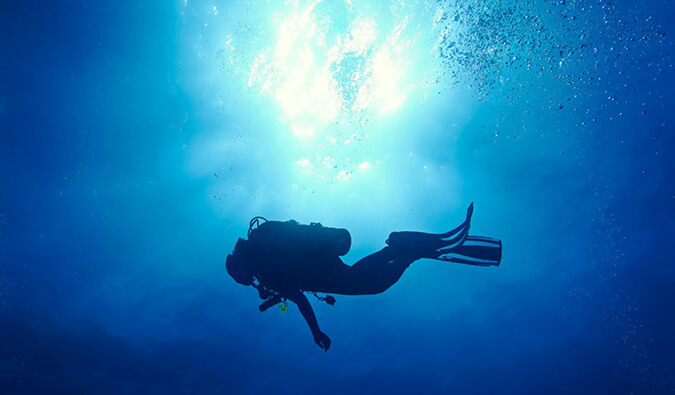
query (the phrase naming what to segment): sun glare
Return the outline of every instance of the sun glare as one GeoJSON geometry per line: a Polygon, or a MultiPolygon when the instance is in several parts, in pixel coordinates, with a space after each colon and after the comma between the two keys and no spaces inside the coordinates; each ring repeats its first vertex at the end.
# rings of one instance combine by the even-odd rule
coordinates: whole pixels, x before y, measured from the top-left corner
{"type": "MultiPolygon", "coordinates": [[[[266,37],[265,44],[252,51],[247,85],[264,97],[270,98],[279,111],[279,120],[289,133],[288,143],[298,147],[296,162],[303,172],[339,180],[347,180],[356,172],[364,169],[363,163],[378,163],[377,158],[357,158],[354,151],[366,144],[373,134],[366,126],[379,116],[391,115],[403,106],[413,89],[427,86],[423,73],[415,72],[415,62],[426,49],[416,48],[421,30],[420,24],[412,24],[410,15],[393,5],[377,8],[345,2],[289,1],[268,16],[269,25],[260,30],[266,37]]],[[[232,47],[228,37],[228,47],[232,47]]]]}

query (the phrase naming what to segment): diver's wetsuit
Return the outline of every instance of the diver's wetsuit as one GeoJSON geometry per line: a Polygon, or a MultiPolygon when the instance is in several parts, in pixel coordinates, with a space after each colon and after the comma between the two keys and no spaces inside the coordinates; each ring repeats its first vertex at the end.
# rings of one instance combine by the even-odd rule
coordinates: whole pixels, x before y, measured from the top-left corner
{"type": "Polygon", "coordinates": [[[468,208],[466,220],[458,227],[444,234],[434,234],[418,232],[392,232],[387,240],[388,246],[377,252],[363,258],[351,266],[345,264],[337,255],[315,250],[308,250],[299,246],[284,246],[284,248],[266,248],[260,245],[255,253],[256,259],[251,261],[253,270],[260,283],[279,292],[286,290],[297,290],[352,295],[367,295],[381,293],[396,283],[411,263],[422,258],[427,258],[483,266],[498,265],[501,255],[501,243],[497,240],[487,238],[468,236],[473,205],[468,208]]]}
{"type": "Polygon", "coordinates": [[[282,271],[266,267],[257,267],[255,271],[260,283],[283,294],[287,289],[299,289],[304,291],[341,294],[346,295],[365,295],[381,293],[387,289],[397,281],[412,262],[420,258],[397,254],[392,247],[387,247],[360,260],[352,266],[346,265],[338,256],[326,257],[309,257],[297,259],[292,258],[282,271]]]}
{"type": "Polygon", "coordinates": [[[363,258],[350,267],[339,258],[348,251],[351,241],[350,233],[343,229],[325,228],[318,224],[302,225],[292,222],[283,223],[270,221],[253,230],[257,217],[252,220],[248,240],[239,239],[233,254],[228,256],[228,273],[241,284],[254,286],[265,301],[259,307],[261,312],[285,299],[295,302],[308,325],[318,346],[327,351],[332,341],[319,328],[312,308],[303,292],[315,292],[351,295],[369,295],[383,292],[396,283],[413,261],[425,258],[482,266],[498,266],[501,259],[501,241],[494,239],[468,235],[473,207],[471,203],[467,212],[466,220],[458,227],[444,234],[434,234],[418,232],[392,232],[386,242],[388,246],[377,252],[363,258]],[[314,237],[315,232],[331,234],[340,236],[328,243],[314,237]]]}

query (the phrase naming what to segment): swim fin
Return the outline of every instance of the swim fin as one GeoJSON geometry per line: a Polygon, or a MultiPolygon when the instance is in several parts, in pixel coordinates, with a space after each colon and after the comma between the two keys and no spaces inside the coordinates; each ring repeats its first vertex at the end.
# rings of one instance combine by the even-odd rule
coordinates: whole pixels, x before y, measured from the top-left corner
{"type": "Polygon", "coordinates": [[[468,235],[473,208],[473,202],[468,206],[466,218],[464,222],[454,229],[445,233],[437,234],[410,231],[392,232],[385,243],[398,251],[415,252],[421,257],[434,258],[440,249],[450,249],[459,246],[464,242],[468,235]]]}
{"type": "Polygon", "coordinates": [[[502,244],[500,240],[487,237],[475,236],[467,236],[461,244],[453,247],[441,249],[437,251],[439,255],[433,259],[464,264],[480,266],[499,266],[502,255],[502,244]]]}

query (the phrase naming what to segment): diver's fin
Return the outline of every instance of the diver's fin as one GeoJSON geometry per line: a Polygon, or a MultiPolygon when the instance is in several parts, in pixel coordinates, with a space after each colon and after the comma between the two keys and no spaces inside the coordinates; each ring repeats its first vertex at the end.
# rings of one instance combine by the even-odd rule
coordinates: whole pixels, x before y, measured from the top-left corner
{"type": "Polygon", "coordinates": [[[447,250],[455,248],[460,246],[464,243],[467,238],[470,227],[470,223],[471,217],[473,210],[473,202],[469,207],[467,214],[466,220],[457,228],[451,231],[441,235],[441,243],[440,249],[447,250]]]}
{"type": "Polygon", "coordinates": [[[451,248],[445,248],[438,250],[439,255],[433,259],[464,264],[480,266],[499,266],[502,254],[502,244],[500,240],[487,237],[473,236],[467,236],[462,244],[451,248]]]}
{"type": "Polygon", "coordinates": [[[465,221],[453,230],[443,233],[439,235],[442,239],[446,240],[446,239],[455,237],[455,235],[466,229],[467,233],[470,226],[470,223],[473,211],[473,201],[467,209],[467,213],[465,221]]]}
{"type": "Polygon", "coordinates": [[[439,234],[407,231],[397,232],[392,232],[386,241],[386,244],[398,251],[414,252],[422,257],[427,257],[434,258],[439,255],[437,251],[451,249],[460,246],[467,238],[470,226],[470,222],[473,211],[473,203],[471,203],[467,211],[467,215],[465,221],[456,228],[448,232],[439,234]]]}
{"type": "Polygon", "coordinates": [[[450,239],[441,239],[440,243],[442,243],[438,250],[442,249],[443,250],[450,250],[456,248],[460,246],[464,243],[468,236],[469,229],[469,225],[467,222],[466,226],[454,237],[450,239]]]}

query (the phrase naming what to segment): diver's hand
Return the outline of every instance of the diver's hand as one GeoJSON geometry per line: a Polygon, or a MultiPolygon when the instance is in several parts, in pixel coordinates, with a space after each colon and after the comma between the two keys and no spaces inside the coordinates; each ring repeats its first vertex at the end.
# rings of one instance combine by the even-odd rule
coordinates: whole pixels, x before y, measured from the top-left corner
{"type": "Polygon", "coordinates": [[[319,331],[318,333],[314,335],[314,340],[317,345],[325,351],[326,351],[330,348],[331,342],[330,338],[325,334],[324,333],[319,331]]]}

